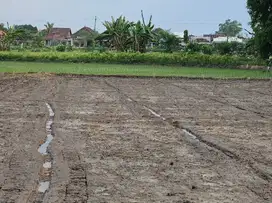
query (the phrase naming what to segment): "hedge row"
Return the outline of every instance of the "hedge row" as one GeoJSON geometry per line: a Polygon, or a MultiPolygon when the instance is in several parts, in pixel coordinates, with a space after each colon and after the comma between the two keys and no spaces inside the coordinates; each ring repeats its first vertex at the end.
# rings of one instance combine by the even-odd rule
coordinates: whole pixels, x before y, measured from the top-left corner
{"type": "Polygon", "coordinates": [[[209,55],[199,54],[177,53],[170,54],[164,53],[147,53],[143,54],[139,53],[117,53],[113,52],[105,53],[98,53],[92,52],[88,53],[72,52],[66,52],[62,53],[58,52],[0,52],[0,60],[5,61],[14,61],[57,62],[62,62],[85,63],[102,63],[125,64],[141,64],[164,65],[189,66],[210,67],[235,68],[244,65],[264,65],[264,62],[258,59],[251,59],[234,56],[209,55]]]}

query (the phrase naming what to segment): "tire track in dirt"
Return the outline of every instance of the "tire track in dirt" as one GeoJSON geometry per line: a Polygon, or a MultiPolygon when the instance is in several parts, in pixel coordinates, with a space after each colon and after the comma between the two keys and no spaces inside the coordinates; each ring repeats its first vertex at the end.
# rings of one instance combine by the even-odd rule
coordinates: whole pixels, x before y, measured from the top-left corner
{"type": "MultiPolygon", "coordinates": [[[[53,174],[51,187],[44,200],[45,203],[61,203],[63,202],[68,203],[72,202],[87,203],[88,199],[88,185],[86,167],[83,159],[82,159],[78,150],[74,145],[76,141],[77,137],[73,137],[71,134],[63,133],[61,129],[64,127],[59,124],[65,120],[65,110],[72,108],[73,102],[72,104],[71,100],[77,93],[82,91],[81,85],[77,85],[71,80],[61,80],[63,79],[57,81],[57,87],[56,92],[52,99],[52,103],[55,108],[55,131],[58,135],[55,140],[51,147],[53,159],[55,160],[54,168],[52,170],[53,174]]],[[[83,84],[83,81],[80,82],[83,84]]],[[[83,103],[82,101],[79,102],[83,103]]]]}
{"type": "Polygon", "coordinates": [[[203,139],[201,136],[197,135],[190,130],[190,129],[182,127],[177,121],[172,121],[164,117],[156,112],[151,108],[145,105],[141,104],[139,104],[139,102],[130,97],[118,88],[107,81],[105,81],[106,84],[117,91],[119,94],[123,95],[129,99],[127,100],[135,103],[141,106],[146,110],[150,112],[154,116],[159,118],[164,121],[165,121],[171,125],[176,128],[179,128],[192,138],[205,143],[207,145],[211,147],[215,148],[220,151],[221,151],[226,155],[231,158],[237,157],[238,156],[228,150],[218,146],[217,145],[203,139]]]}
{"type": "MultiPolygon", "coordinates": [[[[211,101],[216,102],[221,104],[230,106],[239,110],[250,112],[256,114],[262,118],[270,118],[271,115],[268,115],[264,113],[250,109],[247,109],[237,105],[232,104],[227,101],[223,101],[218,99],[208,97],[208,96],[202,93],[198,92],[195,91],[191,89],[189,91],[187,88],[177,85],[170,83],[166,83],[169,85],[176,87],[180,89],[182,89],[189,93],[194,93],[195,97],[196,95],[200,95],[206,99],[211,101]]],[[[164,85],[163,81],[162,83],[161,81],[160,83],[164,85]]]]}
{"type": "MultiPolygon", "coordinates": [[[[90,174],[92,165],[85,163],[85,157],[84,153],[88,153],[87,151],[83,153],[81,152],[85,150],[84,146],[74,146],[80,142],[81,142],[83,137],[79,131],[68,131],[64,129],[63,122],[68,120],[67,115],[71,114],[73,108],[77,107],[83,104],[86,104],[94,102],[90,98],[92,91],[86,89],[92,87],[89,81],[74,81],[68,80],[68,82],[61,84],[58,92],[52,97],[47,98],[43,95],[44,91],[44,87],[48,85],[48,82],[40,88],[40,94],[34,89],[24,97],[24,101],[31,99],[37,99],[37,102],[40,102],[39,106],[43,105],[43,99],[45,99],[52,102],[56,115],[54,125],[54,129],[57,135],[52,143],[49,151],[52,155],[54,160],[54,166],[52,169],[53,172],[51,176],[50,190],[46,192],[45,198],[43,200],[44,203],[79,202],[85,202],[91,201],[92,191],[95,186],[92,185],[92,178],[95,177],[90,174]],[[62,165],[58,160],[64,158],[64,164],[62,165]],[[87,174],[91,177],[88,187],[88,182],[87,174]],[[65,171],[66,170],[68,175],[62,175],[65,171]],[[54,194],[48,199],[49,193],[54,194]],[[61,157],[56,157],[61,153],[61,157]],[[87,97],[89,99],[82,100],[87,97]],[[41,100],[38,99],[42,96],[41,100]]],[[[135,101],[131,98],[117,93],[111,88],[105,88],[113,93],[114,98],[120,99],[121,103],[130,107],[130,109],[140,117],[147,115],[147,112],[151,113],[147,116],[148,120],[152,120],[163,125],[169,123],[175,127],[181,125],[177,122],[167,119],[156,119],[161,111],[150,109],[148,111],[148,102],[144,109],[143,107],[142,102],[135,101]],[[151,115],[153,111],[153,116],[151,115]]],[[[260,191],[256,191],[253,184],[245,184],[242,181],[241,187],[248,188],[244,190],[244,195],[254,193],[253,197],[258,196],[262,197],[260,191]]],[[[197,139],[194,134],[184,130],[186,134],[191,140],[196,148],[201,144],[201,148],[206,150],[204,144],[202,145],[197,139]]],[[[223,154],[207,147],[212,153],[221,158],[228,160],[231,160],[223,154]]],[[[169,125],[167,129],[171,129],[177,133],[177,138],[179,135],[180,129],[176,127],[177,131],[169,125]]],[[[251,176],[259,180],[259,178],[249,170],[251,176]]],[[[175,195],[175,190],[174,193],[168,192],[169,196],[175,195]]],[[[42,165],[42,161],[40,161],[37,168],[38,168],[42,165]]],[[[36,183],[33,191],[37,191],[36,183]]],[[[234,189],[236,188],[230,186],[229,189],[234,189]]],[[[45,129],[42,125],[39,129],[45,129]]],[[[248,173],[244,173],[241,175],[249,175],[248,173]]],[[[260,201],[255,202],[265,202],[258,198],[260,201]]],[[[57,82],[63,79],[58,78],[57,82]]],[[[104,84],[102,80],[99,83],[104,84]]],[[[15,93],[13,99],[15,102],[15,93]]],[[[121,125],[119,122],[115,125],[121,125]]],[[[101,103],[102,100],[96,101],[101,103]]],[[[45,119],[44,121],[39,123],[45,123],[45,119]]],[[[40,137],[44,137],[43,133],[40,137]]],[[[37,142],[34,146],[38,146],[37,142]]],[[[182,181],[179,185],[183,185],[182,181]]],[[[32,203],[35,201],[27,201],[32,203]]],[[[20,101],[22,97],[20,95],[20,101]]],[[[98,113],[101,114],[100,110],[98,113]]],[[[15,192],[14,190],[13,197],[15,192]]]]}
{"type": "Polygon", "coordinates": [[[159,118],[163,121],[166,122],[176,128],[181,130],[191,138],[195,138],[200,142],[206,145],[207,146],[219,151],[228,157],[235,160],[244,165],[246,165],[250,167],[254,172],[257,176],[268,182],[270,182],[272,178],[269,174],[262,170],[258,168],[254,162],[250,160],[245,160],[233,152],[228,149],[214,143],[205,139],[200,135],[195,133],[190,129],[184,127],[177,121],[173,121],[170,119],[164,118],[163,116],[156,112],[151,108],[143,104],[141,104],[137,101],[130,97],[119,89],[119,88],[115,86],[109,82],[105,80],[104,79],[105,84],[112,88],[120,94],[127,98],[129,101],[133,102],[138,105],[150,112],[154,116],[159,118]]]}
{"type": "Polygon", "coordinates": [[[8,167],[10,167],[8,173],[4,171],[5,179],[3,189],[16,189],[16,190],[0,194],[0,203],[3,196],[5,202],[40,202],[41,196],[38,192],[38,187],[40,175],[48,173],[40,167],[44,164],[45,168],[49,168],[50,165],[45,162],[50,161],[50,157],[41,157],[37,150],[38,145],[42,144],[38,140],[41,134],[41,139],[44,139],[44,127],[41,123],[45,123],[46,108],[44,102],[54,89],[54,84],[51,77],[48,81],[40,78],[40,77],[17,76],[15,77],[1,79],[0,88],[1,95],[0,99],[3,105],[16,110],[12,111],[7,110],[3,111],[16,127],[10,131],[14,134],[18,133],[17,139],[13,140],[14,149],[11,155],[9,152],[5,157],[5,159],[10,159],[8,167]],[[22,128],[20,128],[20,123],[22,123],[22,128]],[[40,112],[41,108],[44,111],[40,112]],[[28,128],[28,131],[23,130],[28,128]]]}
{"type": "Polygon", "coordinates": [[[272,94],[272,93],[264,93],[257,90],[252,90],[244,89],[244,91],[251,93],[257,93],[264,96],[268,96],[272,94]]]}
{"type": "MultiPolygon", "coordinates": [[[[267,162],[266,162],[262,159],[257,160],[253,157],[247,158],[249,157],[244,157],[240,156],[240,154],[228,149],[225,147],[222,148],[220,145],[216,144],[218,146],[224,151],[238,160],[243,162],[247,165],[251,167],[254,171],[257,174],[265,180],[269,180],[271,182],[272,178],[272,174],[270,170],[266,168],[267,162]],[[262,162],[263,166],[259,164],[261,164],[262,162]]],[[[160,81],[160,84],[173,86],[186,91],[186,94],[191,94],[189,93],[193,92],[192,97],[198,98],[202,98],[199,95],[211,101],[219,103],[227,106],[231,106],[239,110],[245,111],[249,113],[254,113],[261,117],[262,118],[270,119],[271,118],[271,114],[266,114],[256,111],[238,106],[239,105],[234,105],[226,101],[226,102],[220,100],[215,98],[211,98],[207,95],[199,91],[195,91],[191,89],[185,88],[183,86],[179,85],[172,84],[168,82],[164,82],[164,83],[160,81]]],[[[206,142],[209,142],[209,144],[214,145],[213,142],[208,141],[206,140],[202,140],[206,142]]],[[[238,90],[246,91],[247,90],[241,89],[238,90]]],[[[219,97],[220,98],[220,94],[219,97]]]]}
{"type": "Polygon", "coordinates": [[[19,77],[13,77],[9,78],[1,78],[0,83],[0,90],[1,94],[3,92],[13,92],[19,88],[17,87],[24,86],[28,86],[29,82],[25,80],[21,80],[23,79],[19,77]]]}
{"type": "MultiPolygon", "coordinates": [[[[68,181],[65,185],[65,189],[64,198],[62,202],[68,203],[72,202],[87,203],[88,201],[88,183],[86,167],[76,147],[70,145],[74,142],[72,138],[65,138],[67,141],[67,146],[65,146],[62,152],[62,158],[67,164],[66,166],[69,174],[68,177],[68,181]]],[[[84,86],[84,80],[80,81],[81,85],[74,85],[72,80],[70,83],[66,80],[62,82],[58,88],[57,101],[64,101],[64,97],[66,100],[66,102],[56,102],[60,104],[65,106],[58,108],[63,110],[71,105],[70,98],[65,98],[68,96],[73,96],[77,95],[77,93],[82,91],[82,87],[84,86]],[[68,95],[67,95],[67,89],[69,89],[68,95]]],[[[57,119],[60,120],[65,119],[62,112],[58,111],[58,115],[57,119]]],[[[82,101],[79,102],[83,103],[82,101]]]]}
{"type": "Polygon", "coordinates": [[[70,179],[69,184],[66,184],[65,189],[65,193],[64,202],[78,202],[87,203],[88,199],[88,194],[87,189],[88,187],[87,176],[84,164],[80,163],[82,162],[79,154],[75,151],[66,151],[64,155],[63,154],[64,158],[68,163],[69,171],[69,177],[70,179]]]}

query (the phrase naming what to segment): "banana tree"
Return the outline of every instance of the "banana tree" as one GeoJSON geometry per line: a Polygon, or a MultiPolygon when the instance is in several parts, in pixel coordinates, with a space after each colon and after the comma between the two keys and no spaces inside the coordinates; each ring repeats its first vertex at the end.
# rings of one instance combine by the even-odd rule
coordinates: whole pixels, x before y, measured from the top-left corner
{"type": "Polygon", "coordinates": [[[125,17],[121,16],[115,20],[112,16],[112,21],[106,21],[103,25],[105,26],[106,30],[106,31],[99,35],[96,39],[96,40],[103,41],[108,41],[112,47],[113,47],[118,51],[126,51],[129,49],[131,42],[131,37],[129,31],[132,26],[134,26],[134,23],[132,22],[127,21],[125,17]]]}
{"type": "Polygon", "coordinates": [[[23,34],[23,31],[21,30],[17,30],[13,27],[15,26],[9,26],[8,22],[7,24],[7,28],[5,29],[5,33],[0,39],[0,50],[9,50],[12,43],[14,43],[16,40],[17,39],[23,34]]]}
{"type": "Polygon", "coordinates": [[[141,53],[146,52],[146,48],[148,44],[152,41],[154,37],[154,33],[153,32],[154,26],[152,23],[152,15],[150,18],[148,24],[145,24],[145,21],[142,12],[142,21],[143,22],[139,21],[130,29],[130,33],[132,40],[132,46],[134,50],[134,51],[141,52],[141,53]]]}
{"type": "Polygon", "coordinates": [[[106,21],[104,24],[106,31],[99,35],[96,39],[100,41],[107,42],[114,48],[118,51],[127,51],[131,49],[137,52],[145,52],[147,45],[151,42],[154,37],[154,33],[153,32],[154,26],[152,23],[152,15],[150,18],[148,24],[146,24],[143,15],[142,11],[142,23],[140,20],[136,23],[127,21],[125,17],[121,16],[115,20],[112,16],[112,21],[106,21]]]}

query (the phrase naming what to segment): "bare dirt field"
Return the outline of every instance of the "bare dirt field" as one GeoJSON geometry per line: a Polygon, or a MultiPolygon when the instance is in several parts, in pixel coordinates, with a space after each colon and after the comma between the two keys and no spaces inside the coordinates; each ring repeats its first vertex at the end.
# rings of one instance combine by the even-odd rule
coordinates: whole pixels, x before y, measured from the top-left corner
{"type": "Polygon", "coordinates": [[[234,80],[164,79],[152,78],[85,77],[45,75],[15,75],[1,74],[0,82],[0,203],[32,203],[36,202],[53,203],[126,203],[131,202],[216,203],[272,203],[272,81],[234,80]]]}

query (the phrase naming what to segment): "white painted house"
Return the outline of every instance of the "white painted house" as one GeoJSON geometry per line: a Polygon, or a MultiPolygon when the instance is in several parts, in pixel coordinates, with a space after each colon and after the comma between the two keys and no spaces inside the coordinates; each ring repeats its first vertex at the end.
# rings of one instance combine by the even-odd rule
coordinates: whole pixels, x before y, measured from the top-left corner
{"type": "Polygon", "coordinates": [[[218,38],[214,38],[213,41],[215,43],[230,42],[234,42],[243,43],[243,39],[236,37],[228,37],[230,38],[224,37],[216,37],[218,38]]]}

